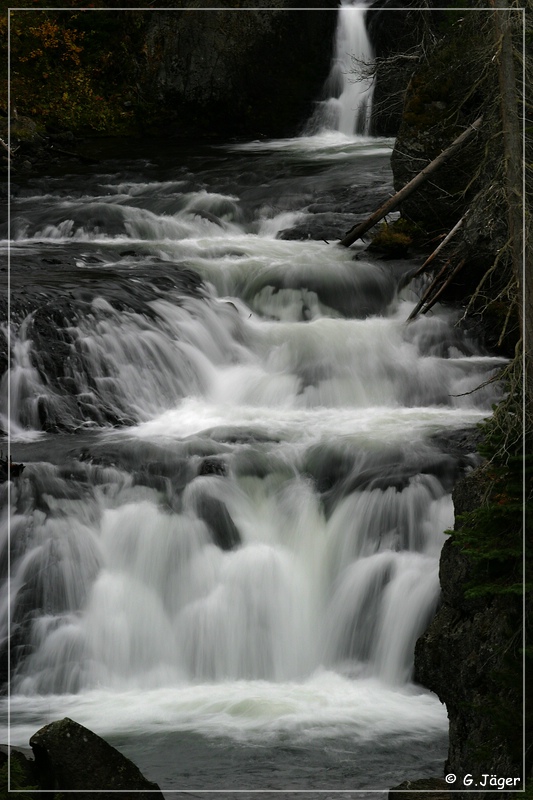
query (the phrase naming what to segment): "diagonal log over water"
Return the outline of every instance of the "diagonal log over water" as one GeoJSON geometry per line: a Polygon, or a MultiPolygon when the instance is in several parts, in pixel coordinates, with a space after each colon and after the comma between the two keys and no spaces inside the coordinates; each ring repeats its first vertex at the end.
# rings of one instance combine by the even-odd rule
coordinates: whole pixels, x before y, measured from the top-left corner
{"type": "Polygon", "coordinates": [[[349,246],[359,239],[378,222],[394,209],[428,179],[430,175],[434,172],[443,164],[469,139],[472,134],[478,130],[482,122],[481,116],[475,122],[453,141],[451,145],[443,151],[399,191],[364,221],[350,230],[338,244],[345,247],[349,246]]]}

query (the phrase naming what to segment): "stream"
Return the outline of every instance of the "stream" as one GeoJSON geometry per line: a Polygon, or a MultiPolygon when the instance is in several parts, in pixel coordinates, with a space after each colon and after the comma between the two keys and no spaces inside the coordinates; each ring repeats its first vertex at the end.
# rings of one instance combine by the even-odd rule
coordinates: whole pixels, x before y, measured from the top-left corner
{"type": "Polygon", "coordinates": [[[413,649],[439,604],[438,555],[454,518],[451,491],[456,480],[476,463],[473,432],[498,398],[497,385],[487,381],[503,362],[482,349],[457,308],[442,305],[406,324],[424,286],[424,277],[405,285],[403,279],[421,260],[384,260],[371,255],[362,241],[347,250],[335,243],[393,193],[390,160],[393,140],[370,137],[371,87],[349,80],[352,49],[370,59],[362,8],[340,8],[338,37],[330,79],[303,136],[291,139],[185,145],[157,142],[98,143],[98,162],[87,166],[72,162],[12,183],[11,229],[3,232],[1,281],[10,294],[11,316],[2,328],[11,357],[0,386],[0,416],[6,453],[25,469],[0,487],[0,643],[8,692],[0,703],[4,740],[22,748],[41,726],[68,715],[124,752],[169,797],[229,792],[245,797],[300,791],[310,800],[340,792],[349,797],[374,797],[405,780],[441,775],[447,747],[447,715],[437,697],[413,681],[413,649]]]}
{"type": "Polygon", "coordinates": [[[438,555],[453,518],[451,486],[475,458],[461,442],[496,400],[494,384],[474,391],[501,363],[481,349],[461,323],[460,311],[442,306],[406,325],[420,285],[398,290],[399,281],[413,262],[373,260],[361,245],[342,249],[334,240],[391,192],[389,161],[392,141],[330,132],[296,139],[159,149],[26,181],[17,187],[12,205],[10,371],[2,380],[3,423],[10,428],[12,460],[26,464],[23,474],[1,488],[6,502],[2,525],[3,568],[11,570],[0,597],[2,638],[11,642],[10,702],[2,706],[12,743],[23,747],[42,724],[68,715],[117,746],[166,791],[259,790],[318,792],[385,789],[405,779],[439,774],[446,750],[447,713],[436,697],[412,681],[414,645],[439,603],[438,555]]]}

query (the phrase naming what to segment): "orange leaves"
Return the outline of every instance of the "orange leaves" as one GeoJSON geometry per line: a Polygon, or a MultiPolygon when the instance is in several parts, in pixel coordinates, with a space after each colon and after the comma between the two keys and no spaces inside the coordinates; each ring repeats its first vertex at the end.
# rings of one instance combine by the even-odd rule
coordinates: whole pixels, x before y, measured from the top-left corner
{"type": "Polygon", "coordinates": [[[58,22],[45,18],[40,24],[29,26],[25,31],[20,25],[17,31],[18,36],[29,39],[33,38],[39,46],[30,52],[28,58],[35,59],[45,56],[46,52],[54,51],[54,57],[60,56],[62,61],[70,62],[78,66],[80,65],[80,53],[84,50],[80,43],[83,38],[83,33],[58,24],[58,22]]]}
{"type": "Polygon", "coordinates": [[[498,493],[493,496],[493,502],[500,506],[507,505],[512,502],[512,498],[506,493],[498,493]]]}
{"type": "MultiPolygon", "coordinates": [[[[20,115],[29,115],[42,124],[79,131],[115,132],[130,129],[135,114],[124,111],[124,96],[130,97],[132,77],[135,71],[135,48],[130,36],[138,33],[137,15],[109,13],[93,14],[86,9],[92,7],[104,7],[104,0],[98,0],[83,9],[79,8],[74,0],[65,0],[62,9],[36,9],[35,4],[44,5],[44,0],[35,0],[34,8],[15,8],[10,11],[11,96],[20,115]]],[[[0,34],[3,26],[7,33],[7,16],[0,15],[0,34]]],[[[3,53],[7,62],[7,35],[3,53]]]]}

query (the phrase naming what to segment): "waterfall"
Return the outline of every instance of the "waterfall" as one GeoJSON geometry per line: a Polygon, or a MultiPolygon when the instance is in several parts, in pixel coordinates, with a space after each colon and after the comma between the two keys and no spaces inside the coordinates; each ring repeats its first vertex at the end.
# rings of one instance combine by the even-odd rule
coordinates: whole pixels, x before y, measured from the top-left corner
{"type": "MultiPolygon", "coordinates": [[[[316,227],[317,216],[345,228],[345,199],[353,184],[386,181],[379,190],[389,192],[388,150],[380,140],[302,138],[182,153],[182,160],[101,163],[95,170],[30,184],[13,203],[15,272],[10,371],[0,384],[0,415],[11,431],[13,461],[26,464],[21,476],[0,487],[5,502],[0,517],[0,650],[10,635],[12,740],[22,744],[44,721],[67,715],[101,733],[188,734],[193,748],[200,736],[260,743],[358,742],[370,747],[373,742],[426,740],[445,735],[446,719],[439,700],[412,683],[414,646],[439,602],[438,555],[453,518],[451,486],[473,458],[448,446],[455,432],[474,425],[488,414],[499,390],[488,378],[500,365],[457,326],[457,315],[441,307],[405,326],[415,301],[410,287],[399,292],[402,265],[374,261],[304,235],[291,238],[296,225],[316,227]]],[[[345,6],[340,16],[361,32],[364,10],[345,6]]],[[[337,773],[340,787],[350,780],[340,760],[337,773]]],[[[382,765],[373,767],[376,781],[385,781],[382,765]]],[[[369,760],[349,757],[350,769],[369,760]]],[[[209,785],[221,788],[220,774],[209,785]]]]}
{"type": "Polygon", "coordinates": [[[371,63],[374,57],[365,22],[366,8],[362,2],[350,3],[344,0],[339,8],[334,51],[330,72],[323,90],[323,99],[317,103],[317,107],[307,126],[307,133],[313,134],[329,131],[337,131],[347,136],[360,135],[368,136],[370,132],[373,86],[373,80],[364,75],[365,66],[371,63]]]}
{"type": "MultiPolygon", "coordinates": [[[[225,249],[195,262],[207,283],[202,297],[184,297],[178,291],[147,299],[143,312],[115,308],[102,297],[94,299],[86,316],[69,329],[68,357],[61,369],[78,400],[69,406],[51,372],[42,383],[33,365],[39,361],[29,317],[14,338],[11,401],[14,435],[28,442],[46,413],[74,432],[101,429],[103,437],[92,462],[65,466],[29,463],[19,484],[12,487],[12,541],[20,544],[11,557],[11,624],[31,645],[13,673],[12,690],[20,694],[82,692],[105,686],[112,689],[175,686],[185,683],[264,680],[277,683],[306,680],[320,669],[349,664],[349,671],[401,686],[410,680],[414,644],[435,608],[439,591],[437,557],[444,531],[453,521],[449,484],[456,466],[427,440],[427,429],[476,422],[492,394],[469,392],[496,363],[476,356],[442,318],[424,318],[408,329],[391,308],[390,280],[379,266],[359,261],[356,271],[347,249],[328,250],[328,270],[323,269],[323,244],[284,242],[253,236],[236,259],[227,259],[225,249]],[[369,317],[359,308],[361,296],[374,298],[382,312],[369,317]],[[131,423],[122,434],[106,430],[106,416],[131,423]]],[[[226,241],[211,222],[219,247],[226,241]]],[[[0,608],[10,611],[5,593],[0,608]]]]}

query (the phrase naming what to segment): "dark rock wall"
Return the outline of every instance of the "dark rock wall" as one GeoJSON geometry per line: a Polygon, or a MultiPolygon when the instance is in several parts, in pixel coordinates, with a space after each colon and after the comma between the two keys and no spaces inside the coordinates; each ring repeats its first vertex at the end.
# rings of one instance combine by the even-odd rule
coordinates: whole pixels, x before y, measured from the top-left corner
{"type": "MultiPolygon", "coordinates": [[[[403,107],[392,159],[395,189],[399,190],[414,177],[479,117],[483,116],[483,123],[479,131],[418,190],[405,199],[401,207],[402,214],[425,227],[428,231],[449,230],[471,204],[478,193],[493,180],[502,156],[499,138],[499,107],[497,92],[498,78],[495,66],[491,61],[493,54],[493,40],[486,10],[478,9],[461,19],[457,14],[432,11],[403,12],[406,22],[411,20],[413,29],[398,40],[408,45],[399,55],[396,67],[404,82],[403,107]],[[484,59],[488,64],[480,66],[484,59]]],[[[501,241],[492,250],[492,256],[501,245],[501,241]]]]}
{"type": "MultiPolygon", "coordinates": [[[[431,69],[424,67],[412,76],[406,90],[402,119],[391,161],[394,177],[395,190],[399,190],[421,171],[426,165],[450,145],[478,116],[480,109],[463,109],[454,113],[460,103],[456,85],[448,78],[436,77],[431,69]]],[[[479,189],[482,182],[482,176],[475,177],[485,155],[486,144],[491,135],[485,127],[433,174],[423,187],[408,197],[402,204],[402,215],[422,225],[430,231],[449,230],[462,215],[479,189]]],[[[439,71],[439,65],[435,63],[435,71],[439,71]]]]}
{"type": "MultiPolygon", "coordinates": [[[[522,636],[522,598],[512,595],[464,597],[472,578],[472,564],[467,555],[456,546],[452,537],[444,544],[440,564],[440,580],[442,591],[442,604],[427,631],[417,642],[415,656],[415,679],[436,693],[447,708],[449,720],[449,751],[444,773],[454,773],[458,779],[452,788],[461,797],[459,790],[474,790],[474,785],[465,785],[462,780],[470,775],[475,783],[483,783],[483,774],[507,778],[523,777],[523,766],[520,669],[522,636]]],[[[481,471],[475,471],[458,482],[453,494],[456,517],[473,510],[481,504],[485,486],[481,471]]],[[[487,790],[496,790],[497,786],[486,786],[487,790]]]]}
{"type": "Polygon", "coordinates": [[[420,14],[408,6],[402,9],[402,4],[391,0],[375,0],[368,10],[366,19],[368,33],[377,59],[376,63],[372,118],[372,131],[374,135],[395,137],[401,125],[406,88],[414,66],[411,56],[420,41],[422,35],[420,14]]]}
{"type": "MultiPolygon", "coordinates": [[[[37,13],[17,16],[19,28],[13,29],[11,55],[18,66],[11,83],[11,142],[14,149],[24,144],[16,158],[31,156],[26,145],[38,138],[40,149],[54,146],[56,156],[63,150],[75,150],[74,135],[189,137],[198,140],[216,137],[279,137],[298,134],[306,123],[329,72],[338,7],[336,0],[310,0],[302,10],[287,0],[251,0],[247,2],[193,0],[177,3],[162,0],[162,8],[115,8],[119,0],[110,0],[110,9],[97,4],[99,14],[79,15],[57,9],[48,10],[46,20],[37,13]],[[48,64],[47,24],[54,32],[57,57],[48,64]]],[[[7,136],[6,98],[0,121],[0,136],[7,136]]]]}
{"type": "Polygon", "coordinates": [[[204,10],[198,2],[184,10],[159,11],[150,16],[146,33],[145,59],[140,81],[146,96],[154,103],[153,127],[165,126],[170,134],[185,136],[280,136],[298,133],[305,121],[328,73],[336,24],[336,2],[326,3],[332,10],[288,10],[290,3],[270,0],[257,10],[204,10]]]}
{"type": "MultiPolygon", "coordinates": [[[[466,213],[465,224],[435,269],[449,258],[453,266],[464,258],[464,266],[441,299],[466,305],[483,279],[483,291],[473,307],[479,315],[486,343],[495,347],[503,327],[496,300],[510,278],[508,262],[497,261],[508,237],[506,210],[501,167],[503,158],[493,34],[485,11],[480,16],[447,14],[435,20],[435,45],[429,46],[421,59],[403,73],[407,80],[399,130],[392,158],[395,189],[399,190],[482,114],[482,127],[464,147],[401,205],[402,215],[422,226],[428,234],[445,233],[466,213]]],[[[520,786],[484,785],[491,777],[515,779],[531,773],[532,748],[523,752],[522,665],[523,597],[509,593],[467,594],[475,576],[479,581],[479,567],[469,558],[468,549],[462,551],[451,536],[442,550],[440,565],[442,604],[426,633],[418,641],[415,653],[415,680],[435,692],[446,706],[449,718],[449,751],[443,774],[455,773],[454,794],[466,800],[468,790],[480,798],[488,791],[508,793],[520,786]],[[472,776],[473,784],[464,785],[465,776],[472,776]]],[[[485,506],[491,482],[481,468],[459,482],[454,491],[456,530],[460,530],[460,516],[485,506]]],[[[513,320],[514,335],[503,340],[504,355],[514,358],[518,324],[513,320]]],[[[510,537],[520,541],[521,529],[501,531],[502,541],[510,537]]],[[[526,730],[526,743],[532,739],[531,731],[526,730]]]]}
{"type": "Polygon", "coordinates": [[[519,335],[516,308],[504,323],[510,305],[503,305],[500,298],[510,296],[510,287],[514,285],[510,260],[502,257],[508,241],[507,215],[504,184],[504,159],[493,32],[485,9],[462,17],[455,12],[442,12],[440,16],[423,14],[424,23],[417,35],[428,46],[403,74],[406,81],[401,121],[391,159],[395,190],[400,190],[474,122],[481,117],[482,121],[476,133],[400,205],[401,215],[421,227],[428,243],[447,233],[464,216],[464,225],[452,242],[433,262],[434,275],[448,260],[449,274],[462,261],[463,265],[447,285],[441,299],[466,306],[473,297],[470,309],[482,322],[484,343],[494,351],[510,358],[514,357],[519,335]],[[426,30],[428,19],[432,19],[433,29],[426,30]],[[498,269],[491,268],[498,261],[498,269]]]}

